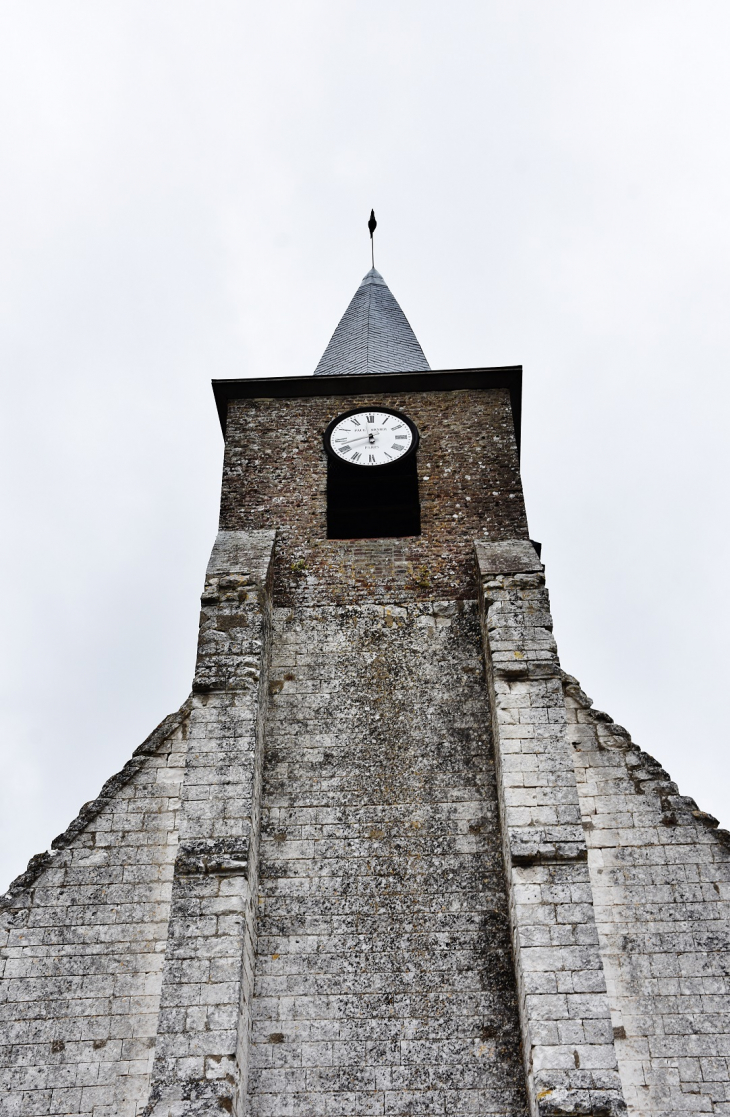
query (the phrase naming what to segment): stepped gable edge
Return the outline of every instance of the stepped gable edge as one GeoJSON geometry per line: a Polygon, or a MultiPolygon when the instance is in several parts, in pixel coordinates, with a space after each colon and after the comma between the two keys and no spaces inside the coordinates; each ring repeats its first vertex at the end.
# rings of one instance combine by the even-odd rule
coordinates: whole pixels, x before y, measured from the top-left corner
{"type": "Polygon", "coordinates": [[[19,896],[33,885],[45,869],[52,865],[55,853],[68,847],[113,799],[119,790],[123,787],[141,770],[147,757],[153,755],[157,750],[188,717],[193,702],[190,695],[177,711],[167,716],[135,750],[122,769],[109,778],[102,787],[97,797],[83,805],[76,817],[63,832],[53,839],[50,849],[35,855],[29,860],[26,870],[13,880],[4,894],[0,895],[0,913],[15,907],[19,896]]]}
{"type": "MultiPolygon", "coordinates": [[[[644,785],[644,790],[650,790],[658,796],[669,796],[669,802],[677,821],[685,824],[698,823],[714,832],[720,843],[730,849],[730,831],[719,827],[718,819],[699,808],[694,798],[681,794],[676,783],[657,760],[634,743],[628,730],[618,724],[605,712],[594,708],[593,701],[583,690],[580,683],[574,676],[561,671],[564,694],[575,701],[580,708],[587,713],[597,731],[599,749],[609,747],[625,751],[634,759],[632,779],[644,785]],[[610,746],[605,743],[605,738],[610,738],[610,746]]],[[[667,824],[674,825],[668,819],[667,824]]]]}

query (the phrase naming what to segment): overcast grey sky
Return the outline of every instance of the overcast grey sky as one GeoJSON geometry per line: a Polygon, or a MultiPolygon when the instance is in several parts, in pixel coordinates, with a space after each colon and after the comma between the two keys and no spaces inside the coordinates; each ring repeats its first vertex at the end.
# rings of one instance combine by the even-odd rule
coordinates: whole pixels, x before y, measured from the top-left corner
{"type": "Polygon", "coordinates": [[[216,527],[222,443],[209,383],[212,378],[310,373],[370,261],[366,219],[373,205],[379,220],[376,262],[404,309],[433,368],[524,363],[523,472],[532,537],[542,540],[563,667],[704,807],[730,826],[727,706],[728,628],[726,485],[728,480],[730,6],[726,0],[504,0],[316,0],[265,4],[232,0],[4,0],[0,5],[0,338],[2,366],[1,497],[0,889],[66,825],[163,717],[185,700],[193,673],[199,594],[216,527]]]}

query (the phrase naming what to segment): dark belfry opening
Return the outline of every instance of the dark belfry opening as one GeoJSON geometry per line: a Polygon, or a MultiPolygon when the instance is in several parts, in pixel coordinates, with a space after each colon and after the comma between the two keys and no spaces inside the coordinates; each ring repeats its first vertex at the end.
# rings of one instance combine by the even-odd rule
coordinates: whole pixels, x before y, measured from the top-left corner
{"type": "Polygon", "coordinates": [[[328,461],[327,502],[327,537],[334,539],[385,538],[421,535],[416,453],[412,453],[404,461],[383,467],[359,467],[330,457],[328,461]]]}

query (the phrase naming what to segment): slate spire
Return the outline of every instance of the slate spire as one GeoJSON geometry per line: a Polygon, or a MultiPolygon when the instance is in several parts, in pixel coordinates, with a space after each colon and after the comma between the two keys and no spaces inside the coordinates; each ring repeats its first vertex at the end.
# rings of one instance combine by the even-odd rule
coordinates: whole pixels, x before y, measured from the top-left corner
{"type": "Polygon", "coordinates": [[[343,316],[315,370],[314,375],[362,375],[370,373],[429,371],[430,367],[408,321],[380,273],[373,267],[365,276],[343,316]]]}

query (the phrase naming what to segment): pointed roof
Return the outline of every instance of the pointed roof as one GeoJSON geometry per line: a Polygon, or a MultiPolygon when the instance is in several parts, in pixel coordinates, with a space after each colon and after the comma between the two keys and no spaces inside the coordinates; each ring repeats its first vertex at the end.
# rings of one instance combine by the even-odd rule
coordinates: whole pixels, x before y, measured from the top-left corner
{"type": "Polygon", "coordinates": [[[315,376],[422,371],[430,371],[430,367],[408,321],[380,273],[373,268],[365,276],[335,331],[315,371],[315,376]]]}

